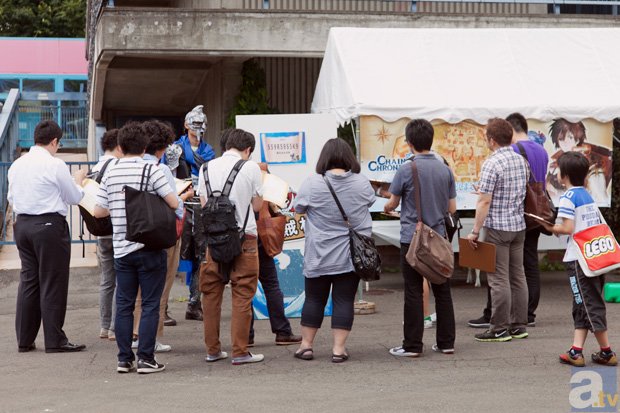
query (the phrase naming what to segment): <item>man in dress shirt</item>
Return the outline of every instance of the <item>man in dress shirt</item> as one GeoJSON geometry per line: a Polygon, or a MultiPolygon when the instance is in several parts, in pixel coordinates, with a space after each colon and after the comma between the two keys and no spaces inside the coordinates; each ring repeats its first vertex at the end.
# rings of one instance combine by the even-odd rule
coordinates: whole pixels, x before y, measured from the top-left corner
{"type": "Polygon", "coordinates": [[[83,191],[79,185],[85,177],[86,171],[78,169],[72,177],[66,164],[54,156],[58,151],[63,133],[57,123],[47,120],[39,123],[35,128],[34,137],[35,146],[31,147],[30,151],[16,160],[9,169],[8,176],[9,185],[8,198],[17,216],[14,227],[14,236],[22,265],[17,297],[16,320],[16,330],[19,353],[35,350],[35,341],[42,320],[46,353],[82,351],[86,346],[69,343],[63,328],[65,318],[68,290],[70,254],[70,235],[66,217],[69,204],[76,204],[83,198],[83,191]]]}

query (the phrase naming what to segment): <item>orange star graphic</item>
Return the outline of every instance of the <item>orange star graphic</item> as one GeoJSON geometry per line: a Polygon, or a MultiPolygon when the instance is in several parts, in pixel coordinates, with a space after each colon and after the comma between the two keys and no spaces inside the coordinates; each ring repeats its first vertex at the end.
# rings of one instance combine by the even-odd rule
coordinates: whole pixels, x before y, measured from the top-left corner
{"type": "Polygon", "coordinates": [[[373,135],[377,137],[377,141],[382,143],[383,144],[390,139],[391,135],[390,131],[385,128],[385,125],[382,125],[381,129],[380,129],[373,135]]]}

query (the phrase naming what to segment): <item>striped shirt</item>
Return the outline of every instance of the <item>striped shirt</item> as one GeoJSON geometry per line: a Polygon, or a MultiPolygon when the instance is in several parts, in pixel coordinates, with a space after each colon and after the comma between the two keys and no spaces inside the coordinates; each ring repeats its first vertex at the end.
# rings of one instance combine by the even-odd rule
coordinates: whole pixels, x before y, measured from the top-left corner
{"type": "Polygon", "coordinates": [[[480,179],[480,193],[491,194],[492,198],[488,214],[483,226],[497,230],[515,232],[527,229],[524,218],[524,203],[526,191],[526,186],[529,176],[529,167],[526,160],[509,146],[505,146],[496,150],[482,165],[480,179]]]}
{"type": "MultiPolygon", "coordinates": [[[[143,170],[146,164],[141,157],[121,158],[118,164],[110,165],[101,183],[97,198],[97,205],[109,210],[113,227],[113,236],[114,258],[120,258],[144,247],[144,244],[126,241],[126,225],[125,194],[122,188],[129,186],[135,189],[139,189],[143,170]]],[[[158,195],[163,198],[173,191],[161,170],[153,167],[146,186],[147,191],[158,195]]]]}

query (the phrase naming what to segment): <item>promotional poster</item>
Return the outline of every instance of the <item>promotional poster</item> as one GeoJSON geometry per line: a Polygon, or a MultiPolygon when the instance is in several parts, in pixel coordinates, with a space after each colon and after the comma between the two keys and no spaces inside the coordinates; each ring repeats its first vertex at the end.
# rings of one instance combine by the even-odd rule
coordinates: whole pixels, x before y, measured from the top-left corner
{"type": "MultiPolygon", "coordinates": [[[[557,177],[557,160],[564,151],[580,151],[589,159],[591,167],[586,187],[600,207],[609,207],[611,203],[612,149],[612,142],[613,129],[612,122],[602,123],[589,119],[573,123],[560,118],[549,122],[528,120],[530,138],[543,145],[549,155],[549,161],[547,179],[547,188],[556,206],[563,191],[557,177]]],[[[459,209],[475,209],[477,196],[474,192],[474,187],[477,183],[482,165],[491,153],[487,146],[484,130],[484,126],[471,121],[464,121],[456,124],[434,121],[433,125],[435,133],[432,150],[440,155],[448,162],[455,176],[457,195],[457,205],[459,209]]],[[[386,122],[375,116],[362,116],[360,120],[360,154],[362,171],[371,181],[390,182],[398,169],[411,154],[405,139],[405,128],[410,119],[403,118],[395,122],[386,122]]]]}

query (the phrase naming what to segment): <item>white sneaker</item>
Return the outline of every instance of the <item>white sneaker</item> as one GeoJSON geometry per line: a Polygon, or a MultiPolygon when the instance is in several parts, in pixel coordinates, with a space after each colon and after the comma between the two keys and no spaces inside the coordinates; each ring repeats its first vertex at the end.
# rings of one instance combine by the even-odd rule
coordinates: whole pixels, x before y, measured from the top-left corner
{"type": "Polygon", "coordinates": [[[213,355],[207,354],[206,358],[205,356],[205,361],[208,362],[214,362],[220,360],[225,359],[228,357],[228,353],[223,351],[220,351],[217,355],[213,355]]]}
{"type": "Polygon", "coordinates": [[[104,328],[101,328],[99,337],[102,339],[106,339],[108,338],[109,330],[104,328]]]}
{"type": "Polygon", "coordinates": [[[433,344],[432,347],[432,351],[437,352],[439,352],[445,354],[454,354],[454,348],[444,349],[440,349],[437,344],[433,344]]]}
{"type": "Polygon", "coordinates": [[[436,325],[437,319],[437,315],[436,313],[432,313],[430,316],[430,318],[434,325],[435,323],[436,325]]]}
{"type": "Polygon", "coordinates": [[[429,318],[428,319],[424,319],[424,329],[430,329],[434,327],[434,325],[433,321],[429,318]]]}
{"type": "Polygon", "coordinates": [[[173,348],[169,345],[164,344],[157,341],[155,345],[154,353],[170,352],[172,349],[173,348]]]}
{"type": "Polygon", "coordinates": [[[391,355],[399,357],[409,357],[413,358],[420,357],[422,353],[418,353],[407,351],[401,346],[398,347],[390,348],[389,352],[391,355]]]}
{"type": "Polygon", "coordinates": [[[232,359],[232,363],[233,365],[237,365],[260,362],[264,360],[264,356],[261,354],[253,354],[249,352],[246,356],[238,357],[232,359]]]}

